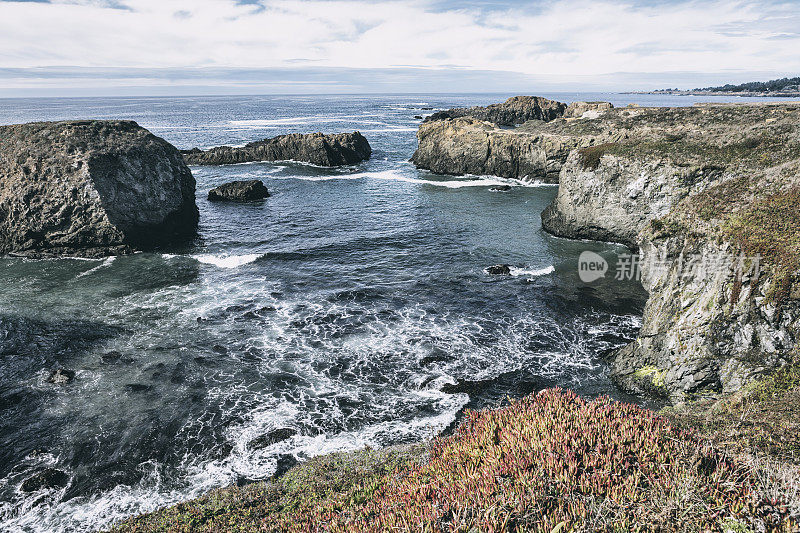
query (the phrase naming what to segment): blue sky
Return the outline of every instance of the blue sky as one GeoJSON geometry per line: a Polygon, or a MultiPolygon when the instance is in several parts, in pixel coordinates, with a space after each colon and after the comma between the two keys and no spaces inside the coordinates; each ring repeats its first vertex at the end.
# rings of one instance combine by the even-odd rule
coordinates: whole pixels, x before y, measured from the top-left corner
{"type": "Polygon", "coordinates": [[[600,90],[634,90],[676,86],[681,88],[800,75],[800,1],[787,2],[558,0],[549,2],[450,0],[84,0],[16,1],[0,0],[0,96],[412,92],[514,92],[600,90]]]}

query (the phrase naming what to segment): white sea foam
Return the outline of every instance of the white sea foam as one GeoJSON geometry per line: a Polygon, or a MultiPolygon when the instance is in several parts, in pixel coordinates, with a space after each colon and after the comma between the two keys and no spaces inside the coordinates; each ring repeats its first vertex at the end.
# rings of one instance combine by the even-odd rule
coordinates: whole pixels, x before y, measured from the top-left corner
{"type": "Polygon", "coordinates": [[[102,263],[83,272],[77,275],[76,278],[80,278],[91,274],[101,269],[109,266],[115,261],[116,257],[114,256],[110,256],[102,261],[102,263]]]}
{"type": "Polygon", "coordinates": [[[358,120],[367,117],[384,118],[383,114],[361,114],[359,115],[318,115],[289,117],[277,119],[267,119],[237,120],[229,121],[229,124],[233,126],[251,129],[257,129],[274,126],[282,126],[298,124],[339,123],[337,122],[351,122],[354,118],[359,124],[366,123],[370,123],[375,121],[364,121],[358,120]]]}
{"type": "Polygon", "coordinates": [[[190,256],[203,264],[210,264],[222,268],[234,268],[254,262],[264,254],[227,255],[229,254],[197,254],[190,256]]]}
{"type": "Polygon", "coordinates": [[[179,257],[189,257],[201,263],[213,265],[220,268],[234,268],[251,263],[262,257],[263,254],[245,254],[241,255],[221,254],[197,254],[185,256],[164,253],[162,257],[167,260],[179,257]]]}
{"type": "Polygon", "coordinates": [[[551,265],[547,267],[539,269],[529,269],[523,268],[511,267],[510,272],[511,276],[528,276],[537,277],[549,274],[555,272],[555,267],[551,265]]]}
{"type": "Polygon", "coordinates": [[[496,185],[505,185],[512,184],[516,186],[537,188],[548,184],[537,182],[525,182],[490,176],[475,176],[469,175],[462,179],[438,180],[411,177],[399,170],[386,170],[383,171],[321,176],[288,176],[279,179],[296,179],[310,181],[348,180],[369,179],[402,182],[453,189],[471,187],[484,187],[496,185]]]}

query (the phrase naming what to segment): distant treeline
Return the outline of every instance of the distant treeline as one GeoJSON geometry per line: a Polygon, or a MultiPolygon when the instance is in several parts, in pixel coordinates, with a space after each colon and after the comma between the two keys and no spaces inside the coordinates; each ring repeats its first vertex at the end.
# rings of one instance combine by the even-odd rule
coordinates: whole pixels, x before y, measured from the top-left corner
{"type": "Polygon", "coordinates": [[[790,90],[797,90],[800,85],[800,77],[785,78],[763,82],[750,82],[737,85],[728,84],[716,87],[710,87],[694,89],[696,91],[729,92],[780,92],[790,90]]]}

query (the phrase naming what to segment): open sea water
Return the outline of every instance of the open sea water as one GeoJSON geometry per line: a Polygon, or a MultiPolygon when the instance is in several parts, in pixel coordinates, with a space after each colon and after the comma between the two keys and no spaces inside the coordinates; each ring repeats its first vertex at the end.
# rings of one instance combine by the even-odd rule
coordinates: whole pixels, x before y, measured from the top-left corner
{"type": "MultiPolygon", "coordinates": [[[[297,96],[26,99],[0,99],[0,124],[69,119],[132,119],[180,148],[238,145],[283,133],[362,131],[373,147],[372,159],[354,167],[327,169],[291,162],[193,168],[201,217],[198,240],[185,248],[97,260],[0,258],[0,531],[88,531],[108,526],[125,517],[198,496],[217,487],[266,478],[294,463],[322,453],[426,439],[452,427],[464,409],[494,406],[548,386],[570,387],[588,396],[607,394],[630,401],[610,384],[603,355],[635,338],[646,296],[638,282],[604,279],[587,286],[577,279],[577,256],[583,249],[598,252],[613,262],[621,247],[553,238],[540,229],[540,213],[556,194],[557,186],[518,182],[487,176],[445,177],[418,170],[408,161],[416,147],[417,116],[456,106],[491,104],[512,95],[297,96]],[[262,203],[210,204],[205,198],[210,188],[235,179],[261,179],[273,195],[262,203]],[[22,482],[50,468],[63,472],[41,488],[25,492],[22,482]],[[76,371],[75,381],[64,386],[45,382],[56,367],[76,371]],[[511,276],[488,276],[483,269],[498,262],[513,265],[511,276]],[[489,191],[496,184],[511,184],[509,192],[489,191]]],[[[606,100],[618,105],[686,105],[711,98],[605,94],[543,94],[562,101],[606,100]]]]}

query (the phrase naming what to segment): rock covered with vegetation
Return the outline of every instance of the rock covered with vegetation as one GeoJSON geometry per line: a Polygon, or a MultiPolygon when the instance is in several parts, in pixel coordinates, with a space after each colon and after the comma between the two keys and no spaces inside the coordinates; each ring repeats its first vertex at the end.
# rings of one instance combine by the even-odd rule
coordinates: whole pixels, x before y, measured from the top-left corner
{"type": "Polygon", "coordinates": [[[198,148],[181,151],[185,160],[190,165],[219,165],[251,162],[293,160],[328,167],[356,164],[370,158],[372,150],[367,140],[360,132],[332,134],[316,133],[307,134],[288,134],[249,143],[241,147],[220,146],[203,151],[198,148]]]}
{"type": "Polygon", "coordinates": [[[119,532],[182,531],[544,531],[790,531],[797,523],[798,503],[782,479],[713,447],[694,432],[675,427],[668,419],[643,409],[602,398],[590,402],[561,389],[548,389],[499,409],[468,413],[464,422],[451,436],[437,438],[429,444],[376,451],[367,450],[319,457],[299,466],[275,481],[217,491],[201,498],[129,520],[114,529],[119,532]]]}
{"type": "Polygon", "coordinates": [[[198,210],[195,204],[195,181],[177,149],[132,121],[66,121],[0,126],[0,254],[98,256],[128,252],[133,249],[183,241],[195,235],[198,220],[198,210]]]}

